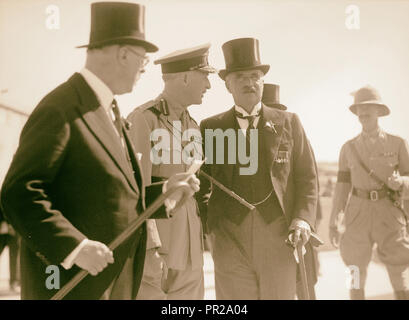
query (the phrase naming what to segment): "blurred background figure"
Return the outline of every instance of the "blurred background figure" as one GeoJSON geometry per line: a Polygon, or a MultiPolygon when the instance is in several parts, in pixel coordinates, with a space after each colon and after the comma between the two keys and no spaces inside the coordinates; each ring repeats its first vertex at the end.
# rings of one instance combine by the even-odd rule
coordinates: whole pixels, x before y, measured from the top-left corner
{"type": "Polygon", "coordinates": [[[378,126],[378,118],[389,114],[390,110],[381,100],[379,93],[374,88],[366,86],[353,93],[355,99],[349,110],[357,116],[362,126],[362,133],[345,143],[340,151],[338,177],[333,202],[333,206],[330,221],[330,241],[336,247],[340,246],[341,256],[346,266],[352,266],[350,296],[351,300],[360,300],[365,299],[365,288],[368,266],[371,259],[374,246],[377,245],[378,257],[386,266],[396,299],[409,299],[409,244],[408,219],[402,208],[400,196],[401,192],[405,193],[409,188],[409,149],[407,141],[398,136],[387,133],[378,126]],[[345,212],[345,231],[341,236],[337,224],[341,210],[345,212]]]}

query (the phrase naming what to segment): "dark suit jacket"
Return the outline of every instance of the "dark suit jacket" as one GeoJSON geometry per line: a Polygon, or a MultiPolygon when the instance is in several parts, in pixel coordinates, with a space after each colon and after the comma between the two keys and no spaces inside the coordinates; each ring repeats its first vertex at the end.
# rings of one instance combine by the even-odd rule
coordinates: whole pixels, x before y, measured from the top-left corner
{"type": "MultiPolygon", "coordinates": [[[[307,221],[313,229],[315,225],[317,200],[318,195],[317,180],[314,157],[303,128],[296,114],[270,108],[262,105],[262,122],[258,126],[259,130],[264,130],[266,146],[265,150],[269,150],[267,156],[269,168],[271,182],[277,195],[280,205],[288,223],[295,218],[300,218],[307,221]],[[288,163],[275,161],[280,151],[288,151],[289,159],[288,163]],[[267,122],[274,124],[275,131],[267,125],[267,122]]],[[[206,217],[208,227],[210,231],[218,224],[220,218],[229,214],[229,203],[234,200],[219,188],[211,186],[206,179],[202,179],[200,192],[198,193],[201,215],[206,217]]],[[[201,122],[201,129],[205,145],[205,151],[208,156],[210,150],[205,138],[205,129],[221,129],[236,128],[236,121],[233,108],[228,111],[206,119],[201,122]]],[[[234,189],[232,182],[234,164],[227,164],[227,146],[225,143],[225,159],[224,164],[205,164],[203,170],[230,189],[234,189]]],[[[214,139],[213,148],[213,154],[218,150],[214,139]]]]}
{"type": "MultiPolygon", "coordinates": [[[[133,170],[126,158],[121,142],[103,108],[99,103],[94,93],[80,74],[76,73],[66,82],[55,89],[42,100],[30,116],[21,134],[19,146],[3,184],[1,198],[5,216],[22,237],[23,243],[21,252],[22,288],[22,299],[48,299],[57,291],[46,289],[45,282],[47,277],[46,268],[50,264],[59,266],[61,287],[80,270],[76,266],[66,271],[60,264],[85,237],[108,244],[135,218],[144,205],[145,188],[138,166],[133,170]]],[[[121,270],[126,258],[136,252],[135,277],[128,281],[134,281],[134,290],[138,289],[143,268],[146,242],[146,228],[144,224],[134,235],[114,252],[115,263],[111,265],[96,277],[88,276],[66,297],[73,299],[98,299],[121,270]]],[[[148,192],[150,201],[161,192],[160,187],[151,187],[148,192]]],[[[165,215],[164,208],[156,213],[155,219],[165,215]]]]}

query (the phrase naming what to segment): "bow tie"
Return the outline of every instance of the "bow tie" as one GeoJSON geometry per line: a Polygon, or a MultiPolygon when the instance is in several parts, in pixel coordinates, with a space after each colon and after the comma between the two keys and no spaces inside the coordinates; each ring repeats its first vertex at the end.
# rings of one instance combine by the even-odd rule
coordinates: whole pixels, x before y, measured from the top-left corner
{"type": "Polygon", "coordinates": [[[260,113],[259,113],[255,115],[247,115],[247,116],[242,114],[241,112],[237,111],[235,111],[235,116],[242,119],[248,119],[246,120],[254,119],[260,116],[260,113]]]}

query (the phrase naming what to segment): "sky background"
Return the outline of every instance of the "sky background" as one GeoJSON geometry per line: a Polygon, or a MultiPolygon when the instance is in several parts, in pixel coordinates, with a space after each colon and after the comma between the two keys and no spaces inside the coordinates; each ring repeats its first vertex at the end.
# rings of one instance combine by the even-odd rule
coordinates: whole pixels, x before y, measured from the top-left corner
{"type": "MultiPolygon", "coordinates": [[[[371,84],[379,90],[384,102],[391,108],[391,115],[380,120],[381,126],[389,132],[409,139],[409,1],[294,1],[192,0],[188,1],[140,0],[146,7],[146,38],[161,49],[150,56],[152,61],[175,50],[211,42],[209,62],[219,70],[225,67],[221,46],[226,41],[241,37],[254,37],[260,40],[261,62],[272,66],[264,78],[265,82],[280,84],[281,103],[287,105],[288,110],[299,115],[319,161],[337,161],[342,144],[359,133],[360,127],[358,120],[348,109],[353,100],[351,92],[366,84],[371,84]],[[348,30],[345,24],[348,15],[345,9],[350,5],[358,6],[360,14],[360,30],[348,30]]],[[[90,0],[0,0],[0,91],[0,103],[29,113],[45,94],[70,77],[72,73],[81,69],[85,61],[85,49],[76,49],[75,46],[88,43],[90,26],[90,0]],[[46,25],[47,16],[46,9],[50,4],[58,6],[60,19],[59,29],[49,30],[46,25]]],[[[150,63],[141,79],[131,94],[123,95],[118,99],[122,112],[125,116],[136,107],[157,96],[163,88],[159,66],[150,63]]],[[[189,110],[196,121],[227,110],[233,105],[233,99],[226,89],[223,81],[216,75],[210,75],[212,89],[205,95],[202,106],[190,106],[189,110]]]]}

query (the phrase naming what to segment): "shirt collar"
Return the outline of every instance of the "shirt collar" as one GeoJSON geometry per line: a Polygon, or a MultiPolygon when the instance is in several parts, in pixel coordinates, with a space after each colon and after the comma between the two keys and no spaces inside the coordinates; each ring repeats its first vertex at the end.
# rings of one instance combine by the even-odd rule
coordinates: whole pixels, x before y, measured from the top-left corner
{"type": "Polygon", "coordinates": [[[243,108],[237,105],[234,106],[234,107],[236,111],[241,113],[244,116],[248,116],[259,115],[261,108],[262,107],[261,102],[260,103],[253,107],[253,109],[251,113],[250,114],[243,108]]]}
{"type": "Polygon", "coordinates": [[[80,72],[80,73],[96,95],[97,98],[102,107],[108,112],[110,110],[114,96],[114,95],[108,86],[99,78],[96,75],[86,68],[83,68],[80,72]]]}
{"type": "Polygon", "coordinates": [[[375,138],[385,139],[385,132],[379,127],[377,127],[377,128],[369,132],[362,131],[361,136],[365,139],[377,139],[375,138]]]}

